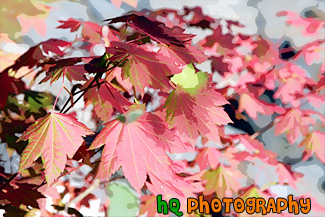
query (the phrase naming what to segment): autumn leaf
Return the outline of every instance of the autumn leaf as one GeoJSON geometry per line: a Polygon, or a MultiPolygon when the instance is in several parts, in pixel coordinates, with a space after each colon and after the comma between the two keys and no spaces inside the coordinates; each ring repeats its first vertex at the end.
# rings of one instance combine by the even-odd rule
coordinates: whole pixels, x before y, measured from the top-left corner
{"type": "Polygon", "coordinates": [[[231,139],[235,141],[239,140],[240,141],[237,145],[243,146],[240,150],[234,151],[236,148],[232,147],[234,146],[228,148],[227,150],[232,149],[233,149],[230,153],[228,152],[231,157],[232,158],[237,160],[238,161],[248,160],[248,158],[256,158],[256,157],[268,163],[269,164],[274,165],[278,163],[276,159],[276,155],[273,151],[267,150],[264,146],[264,144],[256,139],[251,138],[251,136],[247,135],[243,134],[245,135],[239,135],[231,136],[231,139]]]}
{"type": "Polygon", "coordinates": [[[71,18],[67,19],[69,20],[60,20],[58,21],[62,24],[56,28],[66,29],[70,29],[70,32],[74,32],[81,28],[81,32],[83,40],[88,41],[89,41],[92,43],[99,43],[101,40],[101,26],[96,23],[95,23],[88,21],[82,21],[77,19],[71,18]]]}
{"type": "MultiPolygon", "coordinates": [[[[267,201],[270,196],[271,196],[268,191],[263,191],[256,186],[255,185],[252,185],[240,190],[243,192],[240,196],[240,198],[241,198],[245,201],[249,198],[263,198],[267,201]]],[[[239,213],[239,217],[245,217],[249,215],[250,216],[257,217],[261,216],[261,213],[257,213],[247,214],[247,212],[245,211],[240,214],[239,213]]],[[[250,210],[252,210],[251,208],[250,210]]]]}
{"type": "Polygon", "coordinates": [[[194,67],[192,65],[188,65],[180,74],[172,76],[171,80],[177,85],[176,90],[172,91],[164,104],[164,108],[166,108],[167,114],[166,120],[172,128],[176,126],[178,130],[193,142],[200,135],[205,136],[209,139],[220,143],[217,125],[224,125],[232,122],[227,114],[221,106],[229,102],[208,83],[208,75],[203,72],[195,73],[194,67]]]}
{"type": "Polygon", "coordinates": [[[69,47],[72,43],[63,40],[57,39],[50,39],[48,40],[40,43],[30,48],[22,55],[16,60],[14,65],[9,68],[15,71],[26,65],[29,69],[35,66],[39,66],[44,60],[46,57],[50,56],[50,52],[51,52],[58,56],[62,56],[66,53],[61,49],[65,47],[69,47]]]}
{"type": "Polygon", "coordinates": [[[147,175],[158,177],[165,182],[172,182],[176,179],[171,167],[171,162],[165,151],[171,149],[175,146],[181,146],[182,144],[173,131],[169,130],[160,118],[150,113],[145,112],[144,105],[132,105],[126,113],[117,119],[111,121],[103,128],[94,141],[89,149],[94,149],[99,148],[105,144],[99,169],[98,177],[107,179],[117,170],[122,167],[125,176],[138,193],[147,179],[147,175]]]}
{"type": "Polygon", "coordinates": [[[162,91],[169,92],[170,90],[169,80],[167,76],[178,73],[181,71],[172,59],[155,53],[147,51],[140,46],[134,44],[130,44],[126,45],[122,43],[118,42],[112,42],[110,47],[105,51],[110,54],[114,55],[109,59],[112,61],[121,61],[127,59],[127,61],[122,68],[123,78],[129,77],[130,81],[135,87],[143,96],[145,87],[152,87],[158,89],[162,91]]]}
{"type": "MultiPolygon", "coordinates": [[[[91,103],[94,107],[94,111],[95,113],[102,121],[107,122],[111,119],[114,109],[121,113],[124,113],[128,107],[132,105],[133,104],[129,101],[123,96],[114,88],[110,85],[105,84],[98,89],[99,88],[92,88],[87,91],[84,97],[86,106],[90,105],[91,103]]],[[[92,81],[90,80],[84,85],[86,86],[92,81]]]]}
{"type": "Polygon", "coordinates": [[[229,33],[223,34],[222,27],[220,26],[217,27],[213,29],[213,34],[208,36],[203,40],[199,43],[205,48],[208,47],[212,47],[216,44],[220,45],[221,47],[233,50],[240,45],[238,43],[234,43],[233,40],[234,36],[233,35],[229,33]]]}
{"type": "Polygon", "coordinates": [[[84,74],[88,72],[84,69],[84,65],[73,65],[71,66],[63,66],[63,67],[58,69],[54,69],[54,71],[49,71],[48,74],[41,82],[45,82],[49,80],[51,80],[51,83],[58,80],[60,77],[65,76],[66,76],[69,81],[74,81],[72,80],[79,81],[85,81],[86,79],[84,74]]]}
{"type": "Polygon", "coordinates": [[[150,36],[152,40],[169,45],[174,45],[184,47],[184,43],[188,42],[195,36],[193,35],[183,33],[185,30],[179,27],[175,26],[172,28],[167,27],[164,23],[158,21],[154,21],[147,18],[148,17],[133,14],[123,16],[105,20],[109,23],[114,23],[123,22],[129,25],[135,29],[140,31],[150,36]]]}
{"type": "Polygon", "coordinates": [[[9,95],[12,94],[18,94],[24,90],[25,90],[25,84],[20,80],[9,76],[7,71],[2,71],[4,72],[0,72],[0,84],[1,88],[0,101],[0,109],[3,109],[5,106],[9,95]]]}
{"type": "Polygon", "coordinates": [[[60,20],[57,22],[59,22],[62,24],[59,26],[55,28],[67,29],[70,29],[70,32],[74,32],[78,30],[80,27],[82,23],[83,22],[77,19],[72,18],[68,18],[70,19],[63,21],[65,20],[60,20]]]}
{"type": "Polygon", "coordinates": [[[36,208],[40,208],[36,200],[41,198],[45,198],[45,196],[35,189],[37,185],[25,183],[21,183],[17,182],[16,183],[7,185],[3,188],[0,191],[0,202],[5,202],[2,200],[7,200],[11,202],[14,206],[20,208],[18,207],[22,204],[36,208]]]}
{"type": "MultiPolygon", "coordinates": [[[[85,106],[93,105],[93,115],[97,116],[98,118],[104,122],[108,122],[111,118],[114,110],[110,102],[102,99],[104,98],[101,96],[101,92],[95,88],[91,88],[93,89],[89,89],[84,96],[85,102],[85,106]]],[[[104,87],[103,87],[99,89],[104,89],[104,87]]]]}
{"type": "MultiPolygon", "coordinates": [[[[159,214],[157,214],[157,207],[156,196],[154,195],[144,195],[140,197],[141,201],[139,213],[139,216],[143,215],[150,216],[159,216],[159,214]]],[[[163,216],[162,214],[161,216],[163,216]]]]}
{"type": "Polygon", "coordinates": [[[202,169],[206,169],[208,166],[214,169],[219,165],[219,159],[222,158],[223,154],[217,148],[207,147],[206,148],[197,150],[199,151],[197,157],[196,156],[196,161],[200,167],[202,169]]]}
{"type": "Polygon", "coordinates": [[[210,28],[210,25],[213,23],[215,23],[215,20],[211,17],[203,14],[202,9],[202,8],[197,6],[197,7],[192,8],[184,7],[184,15],[186,15],[193,14],[193,15],[192,19],[188,22],[189,26],[198,26],[204,29],[206,28],[210,28]]]}
{"type": "Polygon", "coordinates": [[[299,175],[301,174],[297,173],[296,173],[290,170],[290,168],[289,168],[282,163],[278,163],[276,167],[276,171],[278,175],[279,179],[279,184],[288,184],[294,188],[296,188],[296,184],[295,183],[298,176],[299,175]]]}
{"type": "Polygon", "coordinates": [[[293,144],[299,137],[307,135],[309,130],[308,129],[308,125],[315,122],[310,116],[303,111],[299,109],[292,109],[283,115],[276,117],[279,121],[276,125],[275,130],[275,134],[278,135],[283,133],[287,133],[287,138],[290,144],[293,144]]]}
{"type": "Polygon", "coordinates": [[[298,107],[299,105],[299,101],[296,97],[303,92],[304,86],[308,81],[307,74],[306,70],[296,65],[290,64],[288,63],[286,66],[278,71],[279,80],[283,82],[280,84],[278,89],[275,93],[273,97],[278,98],[284,103],[289,103],[294,107],[298,107]]]}
{"type": "Polygon", "coordinates": [[[93,43],[99,43],[101,40],[101,26],[96,23],[90,22],[91,21],[87,21],[83,23],[82,34],[83,39],[89,41],[93,43]]]}
{"type": "Polygon", "coordinates": [[[163,55],[175,60],[175,62],[181,65],[185,65],[188,64],[195,62],[197,63],[201,63],[207,60],[207,57],[202,51],[195,47],[190,45],[184,45],[184,47],[175,46],[173,45],[169,46],[165,45],[162,45],[158,52],[159,53],[163,54],[163,55]]]}
{"type": "Polygon", "coordinates": [[[205,181],[205,187],[204,194],[207,195],[214,193],[216,193],[219,199],[220,198],[226,197],[230,197],[235,193],[237,193],[240,187],[239,179],[240,175],[241,174],[237,171],[220,165],[217,169],[213,170],[208,170],[203,174],[201,178],[205,181]]]}
{"type": "Polygon", "coordinates": [[[48,183],[52,183],[60,174],[64,169],[67,161],[67,157],[72,158],[84,140],[82,137],[93,133],[88,128],[69,115],[52,113],[38,120],[25,131],[18,141],[25,140],[30,140],[27,146],[23,151],[19,167],[19,172],[31,165],[33,161],[37,160],[38,157],[41,156],[45,170],[45,176],[48,183]]]}
{"type": "Polygon", "coordinates": [[[323,132],[317,131],[315,131],[307,135],[307,137],[300,145],[300,146],[304,146],[306,148],[307,154],[304,158],[304,159],[308,159],[314,152],[315,154],[321,162],[325,163],[325,156],[324,147],[325,135],[323,132]]]}
{"type": "Polygon", "coordinates": [[[246,112],[250,118],[256,119],[257,117],[257,113],[268,115],[272,115],[275,112],[280,114],[286,112],[284,111],[286,110],[279,106],[273,105],[255,98],[253,94],[247,93],[243,93],[240,95],[239,104],[239,112],[247,111],[246,112]]]}

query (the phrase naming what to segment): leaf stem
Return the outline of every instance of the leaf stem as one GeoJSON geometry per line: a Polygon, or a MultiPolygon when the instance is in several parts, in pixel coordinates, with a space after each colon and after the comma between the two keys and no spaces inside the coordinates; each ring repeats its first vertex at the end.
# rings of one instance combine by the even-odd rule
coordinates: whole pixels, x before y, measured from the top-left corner
{"type": "Polygon", "coordinates": [[[139,104],[139,101],[136,96],[136,90],[134,85],[133,88],[132,86],[133,92],[134,100],[136,104],[139,104]]]}
{"type": "Polygon", "coordinates": [[[64,87],[64,76],[65,76],[63,73],[63,78],[62,85],[57,96],[53,106],[52,113],[55,111],[55,107],[57,103],[59,97],[64,87]]]}
{"type": "Polygon", "coordinates": [[[127,44],[143,39],[148,37],[150,36],[147,35],[140,37],[126,42],[126,44],[127,44]]]}

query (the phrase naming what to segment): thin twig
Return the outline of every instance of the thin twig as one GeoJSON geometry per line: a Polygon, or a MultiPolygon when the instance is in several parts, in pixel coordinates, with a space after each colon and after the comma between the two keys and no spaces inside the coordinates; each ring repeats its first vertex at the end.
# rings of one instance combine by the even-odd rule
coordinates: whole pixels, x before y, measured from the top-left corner
{"type": "Polygon", "coordinates": [[[274,121],[272,121],[264,127],[262,128],[261,129],[250,136],[251,139],[254,139],[260,135],[264,133],[268,130],[272,128],[278,121],[276,118],[274,121]]]}
{"type": "Polygon", "coordinates": [[[18,173],[13,174],[1,187],[0,189],[4,189],[16,176],[20,173],[16,172],[18,173]]]}
{"type": "Polygon", "coordinates": [[[100,181],[99,179],[95,179],[93,183],[84,191],[81,193],[76,197],[65,205],[65,210],[63,211],[67,212],[69,207],[70,207],[71,204],[75,204],[77,203],[84,198],[94,190],[100,185],[100,181]]]}
{"type": "MultiPolygon", "coordinates": [[[[85,94],[91,87],[95,82],[96,80],[102,76],[104,72],[107,72],[108,74],[122,62],[128,55],[122,59],[116,64],[111,67],[105,71],[100,73],[97,73],[96,75],[89,85],[85,88],[83,93],[75,100],[77,101],[74,101],[74,104],[82,98],[85,94]]],[[[74,105],[70,105],[65,111],[63,111],[67,105],[68,103],[69,100],[70,102],[70,96],[67,102],[66,100],[66,102],[63,107],[60,111],[60,113],[67,113],[73,106],[74,105]]],[[[98,84],[100,84],[99,82],[98,84]]]]}

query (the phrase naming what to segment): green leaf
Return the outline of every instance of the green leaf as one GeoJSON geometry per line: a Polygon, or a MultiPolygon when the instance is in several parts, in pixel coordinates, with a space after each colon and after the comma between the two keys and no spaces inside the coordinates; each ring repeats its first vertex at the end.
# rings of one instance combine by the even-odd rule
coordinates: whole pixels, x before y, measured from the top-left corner
{"type": "Polygon", "coordinates": [[[178,86],[180,86],[187,92],[191,94],[196,94],[199,90],[201,88],[205,86],[207,82],[208,78],[207,74],[204,72],[200,71],[196,73],[195,72],[194,66],[192,64],[188,64],[183,70],[180,74],[178,74],[174,75],[171,79],[172,82],[178,86]]]}

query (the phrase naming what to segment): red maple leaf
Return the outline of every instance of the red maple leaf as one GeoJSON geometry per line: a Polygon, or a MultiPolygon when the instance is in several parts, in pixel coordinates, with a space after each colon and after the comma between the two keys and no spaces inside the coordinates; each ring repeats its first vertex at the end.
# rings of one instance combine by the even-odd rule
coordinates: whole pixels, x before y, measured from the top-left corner
{"type": "Polygon", "coordinates": [[[14,206],[18,207],[22,204],[29,206],[27,205],[29,205],[35,208],[39,208],[39,206],[36,200],[41,198],[45,198],[45,196],[35,189],[37,185],[16,182],[13,184],[8,184],[3,188],[0,191],[0,201],[6,200],[11,202],[14,206]]]}
{"type": "Polygon", "coordinates": [[[55,55],[62,56],[65,54],[63,50],[64,47],[67,47],[71,45],[71,43],[63,40],[57,39],[50,39],[48,40],[40,43],[30,48],[22,55],[16,60],[14,65],[9,68],[15,71],[26,65],[29,69],[35,66],[39,66],[43,62],[46,57],[50,56],[50,52],[54,53],[55,55]]]}
{"type": "Polygon", "coordinates": [[[109,122],[101,131],[95,139],[90,148],[91,149],[99,148],[105,144],[102,156],[102,161],[99,170],[98,177],[103,178],[108,178],[117,170],[122,167],[125,176],[131,184],[139,193],[147,178],[147,174],[151,178],[155,177],[165,184],[174,182],[176,178],[171,168],[171,162],[166,152],[176,146],[182,146],[182,143],[175,133],[167,128],[164,122],[157,116],[144,111],[144,105],[132,105],[124,115],[115,120],[109,122]]]}
{"type": "Polygon", "coordinates": [[[279,178],[279,184],[284,184],[286,183],[295,188],[296,188],[296,184],[295,184],[297,177],[301,174],[299,173],[295,173],[287,166],[282,163],[278,163],[277,166],[276,171],[279,178]]]}
{"type": "Polygon", "coordinates": [[[219,198],[228,197],[232,196],[235,192],[236,194],[240,188],[240,185],[239,180],[241,176],[241,175],[238,170],[233,170],[232,168],[228,168],[221,165],[219,165],[219,167],[213,170],[208,170],[203,174],[201,178],[205,181],[205,187],[204,194],[207,195],[214,193],[216,193],[219,198]]]}
{"type": "Polygon", "coordinates": [[[253,94],[247,93],[243,93],[240,95],[239,104],[239,112],[243,112],[245,110],[248,115],[249,116],[254,119],[258,118],[257,117],[257,113],[269,115],[271,115],[275,112],[280,114],[286,112],[284,111],[286,110],[279,106],[273,105],[269,103],[260,100],[256,98],[253,94]]]}
{"type": "Polygon", "coordinates": [[[173,127],[177,126],[177,128],[182,134],[193,142],[200,135],[204,136],[213,141],[220,142],[219,135],[219,129],[217,125],[224,125],[232,122],[227,114],[221,106],[229,102],[218,92],[214,88],[208,78],[207,74],[202,72],[194,73],[194,66],[188,65],[178,77],[173,76],[172,81],[178,83],[175,90],[171,92],[164,105],[167,113],[166,121],[173,127]]]}
{"type": "Polygon", "coordinates": [[[156,196],[154,195],[142,195],[140,199],[141,201],[139,213],[139,217],[140,216],[144,215],[149,217],[150,216],[154,216],[163,217],[167,215],[162,214],[158,214],[157,211],[157,207],[156,196]]]}
{"type": "Polygon", "coordinates": [[[56,66],[52,72],[50,67],[50,71],[46,74],[48,75],[40,82],[45,82],[49,80],[51,80],[51,83],[58,80],[60,77],[65,76],[71,81],[73,80],[78,81],[85,81],[86,79],[84,74],[88,72],[84,69],[84,65],[73,65],[71,66],[64,66],[61,68],[56,68],[56,66]]]}
{"type": "Polygon", "coordinates": [[[58,22],[62,23],[61,25],[56,28],[66,29],[70,29],[70,32],[74,32],[76,31],[80,28],[82,28],[81,32],[82,36],[85,41],[89,41],[93,43],[99,43],[101,40],[101,26],[96,23],[95,23],[88,21],[82,21],[77,19],[69,18],[69,19],[65,21],[61,20],[58,22]]]}
{"type": "Polygon", "coordinates": [[[207,60],[207,57],[202,51],[195,47],[188,45],[183,46],[185,47],[163,45],[158,52],[172,59],[177,63],[181,65],[184,65],[189,64],[194,62],[199,63],[201,63],[207,60]]]}
{"type": "Polygon", "coordinates": [[[215,169],[219,164],[219,159],[222,158],[223,154],[217,148],[207,147],[208,148],[200,149],[199,148],[199,152],[196,158],[196,162],[197,162],[201,169],[205,169],[209,166],[213,169],[215,169]]]}
{"type": "Polygon", "coordinates": [[[24,90],[25,90],[25,86],[23,82],[21,80],[11,77],[8,75],[8,71],[4,71],[0,73],[0,84],[1,88],[0,101],[0,109],[4,108],[6,104],[9,94],[18,94],[24,90]]]}
{"type": "Polygon", "coordinates": [[[175,63],[175,61],[167,57],[151,52],[147,51],[140,46],[133,44],[128,44],[128,45],[118,42],[112,42],[111,47],[107,48],[107,53],[114,55],[109,60],[116,61],[121,61],[126,59],[128,60],[124,65],[122,69],[123,75],[125,77],[129,77],[130,81],[135,87],[143,96],[145,87],[151,87],[159,89],[162,91],[169,92],[170,89],[169,80],[167,76],[178,73],[181,71],[175,63]]]}
{"type": "Polygon", "coordinates": [[[105,20],[111,23],[115,23],[122,22],[126,23],[137,30],[149,35],[152,39],[160,43],[163,43],[169,45],[174,45],[183,47],[185,43],[190,41],[195,35],[185,34],[183,33],[185,30],[179,27],[175,26],[172,28],[166,27],[164,23],[157,21],[151,20],[144,16],[133,14],[123,16],[105,20]]]}
{"type": "MultiPolygon", "coordinates": [[[[84,96],[85,100],[85,105],[87,106],[91,104],[94,106],[94,111],[95,113],[102,121],[107,122],[111,119],[114,109],[121,113],[124,113],[129,106],[133,104],[124,97],[115,89],[110,85],[104,85],[99,87],[99,89],[94,87],[94,88],[89,89],[84,96]]],[[[84,85],[87,86],[92,81],[90,80],[84,85]]]]}
{"type": "Polygon", "coordinates": [[[64,170],[67,160],[67,156],[71,159],[84,141],[82,137],[93,133],[88,128],[69,115],[52,113],[38,120],[25,131],[18,141],[25,140],[29,140],[27,147],[23,150],[19,168],[20,171],[28,167],[41,155],[45,169],[45,176],[48,183],[52,183],[60,174],[64,170]]]}
{"type": "Polygon", "coordinates": [[[287,138],[290,144],[293,144],[299,137],[307,135],[309,131],[308,129],[308,125],[316,122],[315,121],[315,120],[311,118],[309,114],[305,111],[298,109],[292,109],[283,115],[277,117],[278,121],[275,128],[275,134],[278,135],[283,133],[287,133],[287,138]]]}
{"type": "Polygon", "coordinates": [[[196,7],[192,8],[184,7],[184,15],[194,14],[193,15],[192,20],[188,21],[189,26],[198,26],[204,29],[206,28],[210,28],[210,25],[213,23],[215,23],[215,20],[211,17],[203,14],[202,10],[200,7],[196,7]]]}
{"type": "Polygon", "coordinates": [[[82,23],[82,21],[72,18],[69,18],[69,19],[65,21],[61,20],[57,21],[63,24],[61,24],[61,25],[56,28],[66,29],[70,29],[70,32],[74,32],[78,30],[80,27],[82,23]]]}
{"type": "Polygon", "coordinates": [[[319,131],[315,131],[311,133],[307,135],[307,138],[299,145],[306,147],[307,155],[303,157],[305,158],[303,159],[308,159],[314,152],[315,154],[321,162],[325,163],[325,155],[324,148],[325,134],[319,131]]]}

